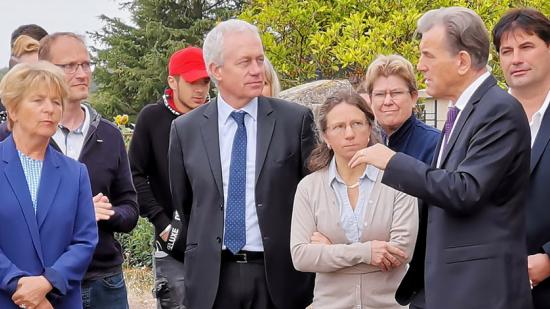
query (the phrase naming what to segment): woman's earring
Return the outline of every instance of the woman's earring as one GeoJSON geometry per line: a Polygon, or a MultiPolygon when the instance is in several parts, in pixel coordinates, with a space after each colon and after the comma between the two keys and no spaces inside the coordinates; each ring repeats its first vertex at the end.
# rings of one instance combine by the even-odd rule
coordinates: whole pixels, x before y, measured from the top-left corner
{"type": "Polygon", "coordinates": [[[331,147],[327,142],[327,147],[330,151],[331,147]]]}

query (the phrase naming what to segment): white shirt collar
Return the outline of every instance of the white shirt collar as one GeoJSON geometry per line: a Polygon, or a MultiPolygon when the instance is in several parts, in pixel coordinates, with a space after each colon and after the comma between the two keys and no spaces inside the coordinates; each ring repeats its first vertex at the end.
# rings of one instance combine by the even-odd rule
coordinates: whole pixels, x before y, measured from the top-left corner
{"type": "Polygon", "coordinates": [[[529,124],[531,133],[531,147],[533,147],[534,143],[539,132],[540,128],[542,124],[542,121],[547,109],[550,101],[550,89],[542,105],[539,109],[539,110],[534,113],[529,124]]]}
{"type": "MultiPolygon", "coordinates": [[[[334,155],[329,164],[328,173],[328,184],[331,185],[333,181],[337,181],[345,184],[341,177],[338,173],[335,159],[334,155]]],[[[373,182],[376,182],[378,175],[379,170],[375,167],[371,165],[367,165],[367,166],[362,174],[359,179],[362,180],[366,178],[373,182]]]]}
{"type": "Polygon", "coordinates": [[[549,105],[550,101],[550,90],[549,90],[542,105],[538,111],[533,114],[533,118],[536,116],[541,117],[541,119],[544,115],[549,105]]]}
{"type": "MultiPolygon", "coordinates": [[[[218,111],[219,119],[225,123],[229,118],[232,111],[238,110],[229,105],[222,97],[219,93],[217,99],[218,111]]],[[[256,120],[257,116],[258,102],[258,98],[256,97],[249,102],[239,110],[244,111],[250,116],[251,116],[253,120],[256,120]]]]}
{"type": "Polygon", "coordinates": [[[459,108],[460,111],[464,110],[464,109],[471,98],[475,92],[484,81],[490,76],[490,72],[487,71],[480,76],[465,89],[459,97],[454,105],[455,107],[459,108]]]}
{"type": "Polygon", "coordinates": [[[81,106],[85,113],[85,118],[83,123],[81,127],[81,129],[83,136],[86,136],[90,126],[91,119],[90,119],[91,117],[89,109],[85,104],[81,104],[81,106]]]}

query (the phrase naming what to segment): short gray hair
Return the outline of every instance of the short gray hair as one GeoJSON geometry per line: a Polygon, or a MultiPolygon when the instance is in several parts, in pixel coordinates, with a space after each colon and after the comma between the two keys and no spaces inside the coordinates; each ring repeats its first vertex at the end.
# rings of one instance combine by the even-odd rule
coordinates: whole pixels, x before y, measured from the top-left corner
{"type": "Polygon", "coordinates": [[[237,19],[230,19],[222,22],[217,25],[207,34],[203,44],[203,55],[208,74],[213,81],[217,82],[210,69],[210,64],[213,63],[217,65],[223,65],[224,61],[223,57],[224,45],[224,36],[229,33],[249,32],[256,35],[261,41],[258,29],[257,27],[245,21],[237,19]]]}
{"type": "Polygon", "coordinates": [[[447,34],[447,41],[449,45],[449,51],[456,53],[461,51],[465,51],[471,56],[473,68],[480,69],[485,67],[488,61],[490,45],[489,34],[480,16],[470,9],[462,7],[447,7],[438,9],[431,10],[426,13],[418,20],[416,32],[421,35],[435,26],[443,26],[447,34]]]}

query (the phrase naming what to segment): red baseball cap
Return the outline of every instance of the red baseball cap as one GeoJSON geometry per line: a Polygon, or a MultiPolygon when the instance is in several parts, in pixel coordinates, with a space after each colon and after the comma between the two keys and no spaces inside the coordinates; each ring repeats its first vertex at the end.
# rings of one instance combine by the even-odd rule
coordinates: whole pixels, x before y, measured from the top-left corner
{"type": "Polygon", "coordinates": [[[168,66],[170,76],[180,76],[187,82],[193,82],[203,78],[209,77],[205,66],[202,49],[195,47],[189,47],[176,51],[170,58],[168,66]]]}

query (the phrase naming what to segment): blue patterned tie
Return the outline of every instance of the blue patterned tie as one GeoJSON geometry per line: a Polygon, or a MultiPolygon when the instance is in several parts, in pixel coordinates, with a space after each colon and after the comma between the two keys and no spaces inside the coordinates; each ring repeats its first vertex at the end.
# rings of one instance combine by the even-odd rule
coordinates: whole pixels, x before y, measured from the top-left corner
{"type": "Polygon", "coordinates": [[[244,122],[245,112],[240,112],[232,111],[231,116],[237,124],[238,128],[235,134],[232,148],[229,179],[226,216],[225,221],[225,233],[224,242],[226,247],[234,254],[238,253],[244,246],[246,242],[245,209],[246,187],[246,163],[247,141],[246,128],[244,122]]]}

